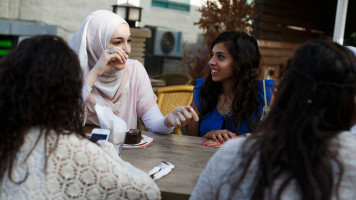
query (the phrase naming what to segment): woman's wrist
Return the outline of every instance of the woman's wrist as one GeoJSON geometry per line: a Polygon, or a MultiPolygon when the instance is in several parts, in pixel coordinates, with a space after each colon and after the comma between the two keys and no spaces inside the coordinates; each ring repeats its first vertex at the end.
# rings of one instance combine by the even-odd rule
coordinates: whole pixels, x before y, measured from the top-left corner
{"type": "Polygon", "coordinates": [[[171,127],[173,126],[168,122],[168,119],[167,119],[170,114],[169,113],[166,117],[165,115],[164,124],[165,126],[170,128],[171,127]]]}
{"type": "Polygon", "coordinates": [[[90,71],[85,79],[86,84],[90,87],[91,87],[95,84],[94,83],[98,77],[99,76],[97,70],[94,68],[91,70],[90,71]]]}

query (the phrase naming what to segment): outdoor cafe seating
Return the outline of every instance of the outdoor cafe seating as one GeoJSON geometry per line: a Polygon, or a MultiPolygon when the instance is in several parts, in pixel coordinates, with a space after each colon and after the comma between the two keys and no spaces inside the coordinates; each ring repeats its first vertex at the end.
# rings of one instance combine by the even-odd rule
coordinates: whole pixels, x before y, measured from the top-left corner
{"type": "MultiPolygon", "coordinates": [[[[168,114],[173,111],[176,107],[181,106],[190,106],[193,99],[193,90],[194,86],[192,85],[175,85],[173,86],[160,87],[155,89],[154,88],[155,93],[157,96],[157,103],[159,108],[163,115],[164,116],[168,114]]],[[[138,120],[138,125],[139,129],[143,130],[147,130],[143,123],[141,119],[138,120]]],[[[176,129],[171,133],[174,134],[182,135],[182,130],[180,129],[176,129]]]]}
{"type": "MultiPolygon", "coordinates": [[[[193,98],[193,90],[194,86],[192,85],[175,85],[173,86],[169,86],[158,88],[156,92],[157,98],[157,103],[163,115],[164,116],[168,114],[173,111],[176,107],[181,106],[190,106],[193,98]]],[[[172,132],[175,134],[182,135],[182,133],[181,129],[176,129],[172,132]]]]}
{"type": "Polygon", "coordinates": [[[193,84],[194,78],[193,80],[192,76],[186,73],[165,73],[167,74],[155,75],[157,76],[152,76],[151,79],[159,80],[163,80],[165,82],[165,86],[180,85],[189,85],[193,84]]]}

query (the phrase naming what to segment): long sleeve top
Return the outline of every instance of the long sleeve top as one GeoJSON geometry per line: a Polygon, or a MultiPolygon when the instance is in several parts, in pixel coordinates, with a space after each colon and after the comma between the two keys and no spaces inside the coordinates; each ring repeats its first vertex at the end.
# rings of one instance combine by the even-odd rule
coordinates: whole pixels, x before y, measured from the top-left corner
{"type": "Polygon", "coordinates": [[[24,143],[16,155],[15,161],[13,166],[12,175],[13,181],[18,182],[24,180],[22,184],[16,184],[9,179],[7,171],[1,184],[0,199],[18,200],[19,199],[116,199],[160,199],[160,192],[158,187],[148,174],[138,169],[127,162],[123,161],[117,154],[113,146],[107,146],[102,148],[88,140],[72,134],[58,136],[51,131],[46,141],[45,136],[40,136],[40,130],[37,128],[32,128],[27,134],[24,143]],[[49,155],[46,168],[46,155],[49,155]],[[55,148],[55,142],[58,137],[58,142],[55,148]],[[35,144],[39,137],[37,145],[35,144]]]}
{"type": "MultiPolygon", "coordinates": [[[[202,173],[192,194],[190,199],[195,200],[204,200],[217,199],[221,200],[234,199],[251,199],[251,192],[250,187],[254,178],[258,164],[256,159],[252,160],[244,180],[243,181],[239,188],[233,188],[233,186],[229,184],[229,178],[232,177],[231,172],[234,171],[233,177],[239,177],[241,170],[230,166],[239,166],[235,163],[241,163],[243,157],[237,156],[246,138],[236,138],[228,141],[218,150],[210,160],[202,173]],[[230,189],[234,190],[231,198],[228,197],[230,189]]],[[[356,199],[356,192],[355,188],[356,182],[356,138],[348,132],[342,132],[331,141],[330,145],[337,148],[338,157],[344,168],[344,174],[342,178],[339,190],[339,199],[356,199]]],[[[301,199],[300,192],[295,180],[292,180],[286,187],[281,196],[281,199],[301,199]]],[[[276,189],[282,182],[278,178],[272,188],[272,195],[276,193],[276,189]]],[[[338,171],[335,167],[334,173],[334,177],[337,177],[338,171]]],[[[333,194],[332,199],[337,199],[335,194],[333,194]]]]}

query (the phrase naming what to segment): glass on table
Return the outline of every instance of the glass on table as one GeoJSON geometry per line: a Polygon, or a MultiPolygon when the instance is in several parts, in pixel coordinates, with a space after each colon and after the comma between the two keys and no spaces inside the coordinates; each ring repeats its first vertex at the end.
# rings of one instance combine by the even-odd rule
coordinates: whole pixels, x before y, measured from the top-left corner
{"type": "Polygon", "coordinates": [[[115,148],[115,149],[120,157],[121,157],[122,153],[123,146],[125,141],[126,134],[126,130],[125,132],[117,132],[111,135],[113,137],[109,139],[111,140],[110,141],[114,144],[115,148]]]}

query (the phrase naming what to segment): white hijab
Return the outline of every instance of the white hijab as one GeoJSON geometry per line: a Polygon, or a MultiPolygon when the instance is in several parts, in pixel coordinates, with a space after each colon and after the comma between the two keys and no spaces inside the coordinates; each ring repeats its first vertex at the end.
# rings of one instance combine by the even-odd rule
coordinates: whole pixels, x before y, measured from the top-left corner
{"type": "MultiPolygon", "coordinates": [[[[72,37],[69,41],[69,45],[78,55],[80,62],[84,79],[90,70],[94,67],[96,63],[99,59],[103,51],[107,48],[113,33],[119,24],[127,23],[123,18],[109,11],[103,10],[98,10],[90,14],[82,23],[79,28],[72,37]]],[[[121,83],[128,86],[128,82],[122,83],[122,81],[124,74],[125,69],[118,71],[112,69],[105,73],[97,79],[94,83],[93,91],[96,99],[98,103],[102,104],[102,96],[95,90],[99,90],[102,94],[103,92],[108,98],[113,98],[118,89],[121,83]]]]}

